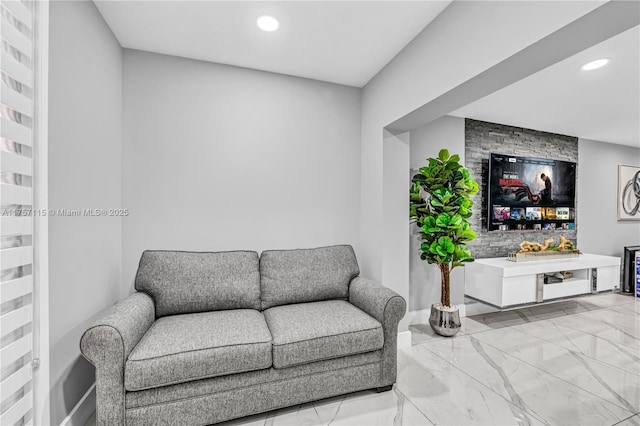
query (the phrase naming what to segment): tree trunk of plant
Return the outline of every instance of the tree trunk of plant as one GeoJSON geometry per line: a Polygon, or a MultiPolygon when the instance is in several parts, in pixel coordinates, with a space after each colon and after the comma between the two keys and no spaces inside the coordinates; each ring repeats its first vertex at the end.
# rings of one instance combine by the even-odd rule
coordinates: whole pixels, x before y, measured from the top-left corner
{"type": "Polygon", "coordinates": [[[450,265],[447,263],[441,263],[439,265],[441,273],[441,305],[447,307],[451,306],[450,295],[450,265]]]}

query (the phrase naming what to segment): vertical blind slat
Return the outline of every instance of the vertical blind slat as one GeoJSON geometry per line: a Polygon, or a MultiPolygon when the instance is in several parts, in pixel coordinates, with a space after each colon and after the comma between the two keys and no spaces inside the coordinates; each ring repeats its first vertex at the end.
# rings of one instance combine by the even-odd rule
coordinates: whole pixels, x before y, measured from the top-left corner
{"type": "Polygon", "coordinates": [[[33,260],[33,250],[31,246],[22,247],[10,248],[0,250],[0,270],[8,269],[31,264],[33,260]]]}
{"type": "Polygon", "coordinates": [[[16,91],[11,87],[7,85],[3,80],[0,89],[0,103],[14,110],[31,117],[33,113],[32,103],[31,99],[16,91]]]}
{"type": "Polygon", "coordinates": [[[23,235],[31,235],[33,227],[33,221],[31,216],[8,216],[4,217],[0,217],[0,236],[23,235]]]}
{"type": "Polygon", "coordinates": [[[18,154],[11,152],[0,152],[0,170],[7,172],[19,173],[25,175],[32,176],[33,163],[32,159],[23,155],[18,154]]]}
{"type": "Polygon", "coordinates": [[[28,413],[32,406],[31,402],[33,397],[31,391],[30,391],[3,414],[0,418],[0,425],[14,425],[23,417],[28,413]]]}
{"type": "Polygon", "coordinates": [[[17,60],[11,55],[5,51],[3,49],[0,53],[0,62],[2,70],[8,75],[14,79],[22,83],[29,85],[32,80],[33,73],[30,68],[26,66],[17,60]]]}
{"type": "Polygon", "coordinates": [[[0,117],[0,134],[1,136],[16,142],[29,146],[33,145],[32,137],[33,135],[32,130],[28,128],[4,117],[0,117]]]}
{"type": "Polygon", "coordinates": [[[5,205],[17,204],[24,205],[32,205],[32,189],[29,187],[7,184],[0,184],[0,204],[5,205]]]}
{"type": "Polygon", "coordinates": [[[4,368],[30,352],[33,346],[32,338],[31,333],[10,344],[6,347],[0,350],[0,364],[1,368],[4,368]]]}
{"type": "Polygon", "coordinates": [[[31,380],[32,376],[32,372],[31,367],[28,362],[27,364],[14,373],[3,381],[0,385],[1,393],[4,396],[2,397],[11,395],[16,392],[27,384],[31,380]]]}
{"type": "Polygon", "coordinates": [[[18,0],[12,1],[5,1],[1,4],[16,18],[24,24],[31,28],[31,11],[25,6],[23,2],[18,0]]]}
{"type": "Polygon", "coordinates": [[[3,336],[8,334],[19,328],[31,323],[32,313],[32,305],[27,305],[17,309],[13,310],[5,314],[0,317],[0,329],[3,336]]]}
{"type": "Polygon", "coordinates": [[[29,275],[22,277],[7,281],[0,284],[0,303],[5,303],[16,298],[32,293],[33,283],[33,277],[29,275]]]}
{"type": "Polygon", "coordinates": [[[28,37],[19,31],[15,26],[11,24],[3,17],[0,32],[2,39],[6,40],[10,45],[24,53],[28,55],[32,50],[32,44],[28,37]]]}

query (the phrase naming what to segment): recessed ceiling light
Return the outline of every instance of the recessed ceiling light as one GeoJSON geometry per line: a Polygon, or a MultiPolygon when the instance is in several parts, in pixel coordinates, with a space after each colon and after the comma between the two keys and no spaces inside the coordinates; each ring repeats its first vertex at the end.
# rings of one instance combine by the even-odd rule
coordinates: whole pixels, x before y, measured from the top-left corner
{"type": "Polygon", "coordinates": [[[274,18],[270,16],[262,16],[257,20],[257,24],[259,28],[265,31],[270,32],[277,30],[279,26],[279,22],[274,18]]]}
{"type": "Polygon", "coordinates": [[[585,64],[581,67],[581,69],[587,71],[594,70],[600,68],[604,66],[609,62],[609,58],[605,58],[601,59],[595,60],[585,64]]]}

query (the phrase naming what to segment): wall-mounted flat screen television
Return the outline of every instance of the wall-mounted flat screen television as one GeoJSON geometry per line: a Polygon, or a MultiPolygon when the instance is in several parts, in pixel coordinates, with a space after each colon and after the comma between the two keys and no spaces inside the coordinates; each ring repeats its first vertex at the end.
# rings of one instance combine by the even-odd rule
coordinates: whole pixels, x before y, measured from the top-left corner
{"type": "Polygon", "coordinates": [[[547,230],[563,229],[568,230],[575,229],[575,191],[576,163],[565,161],[491,153],[489,166],[487,227],[488,231],[547,230]]]}

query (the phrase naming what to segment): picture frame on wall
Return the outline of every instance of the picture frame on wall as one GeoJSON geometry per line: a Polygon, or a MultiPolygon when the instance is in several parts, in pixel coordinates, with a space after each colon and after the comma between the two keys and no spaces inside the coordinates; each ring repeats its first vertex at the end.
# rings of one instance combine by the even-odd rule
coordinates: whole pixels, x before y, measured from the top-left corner
{"type": "Polygon", "coordinates": [[[618,220],[640,220],[640,167],[636,166],[619,165],[618,170],[618,195],[617,204],[618,220]]]}

